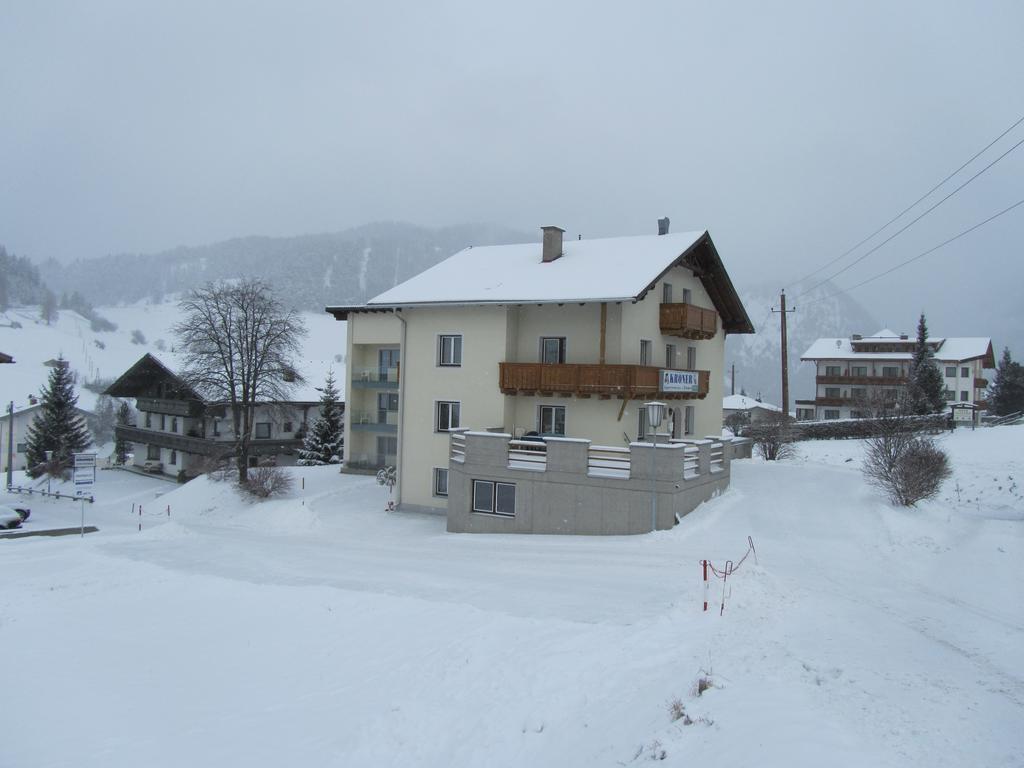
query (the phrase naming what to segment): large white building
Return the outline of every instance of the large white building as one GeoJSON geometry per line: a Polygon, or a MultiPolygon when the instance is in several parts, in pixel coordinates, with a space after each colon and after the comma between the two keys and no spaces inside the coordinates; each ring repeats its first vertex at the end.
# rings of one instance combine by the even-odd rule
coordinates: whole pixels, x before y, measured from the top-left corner
{"type": "Polygon", "coordinates": [[[658,397],[670,405],[667,432],[674,437],[721,434],[724,335],[754,331],[707,231],[565,242],[558,227],[544,227],[543,243],[470,247],[362,305],[327,307],[338,320],[347,320],[348,412],[345,427],[346,464],[350,469],[397,466],[396,501],[405,509],[446,511],[450,431],[467,428],[509,434],[574,437],[621,448],[646,436],[641,403],[658,397]]]}
{"type": "MultiPolygon", "coordinates": [[[[853,335],[848,338],[823,338],[816,340],[800,358],[816,366],[815,399],[796,400],[797,418],[818,420],[868,417],[872,406],[885,401],[895,402],[901,389],[907,384],[916,338],[884,329],[871,336],[853,335]]],[[[988,383],[983,370],[995,368],[991,338],[967,338],[929,338],[927,342],[944,377],[947,404],[968,403],[979,409],[987,407],[984,397],[988,383]]]]}

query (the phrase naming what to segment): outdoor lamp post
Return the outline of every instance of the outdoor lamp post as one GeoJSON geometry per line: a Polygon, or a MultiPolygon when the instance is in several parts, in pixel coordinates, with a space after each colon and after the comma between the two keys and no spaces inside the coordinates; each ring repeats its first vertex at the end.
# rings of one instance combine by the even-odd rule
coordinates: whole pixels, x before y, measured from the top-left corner
{"type": "Polygon", "coordinates": [[[666,407],[665,403],[653,401],[643,404],[647,414],[647,421],[651,431],[653,445],[651,457],[652,464],[651,471],[651,482],[652,488],[651,503],[652,533],[656,530],[657,501],[656,486],[656,463],[657,429],[661,424],[664,418],[666,407]]]}

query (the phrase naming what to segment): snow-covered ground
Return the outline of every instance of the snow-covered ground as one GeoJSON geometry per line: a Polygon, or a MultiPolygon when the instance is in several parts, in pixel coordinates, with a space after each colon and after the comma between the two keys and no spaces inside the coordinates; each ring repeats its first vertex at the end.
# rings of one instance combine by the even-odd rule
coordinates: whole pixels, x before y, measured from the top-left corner
{"type": "MultiPolygon", "coordinates": [[[[665,533],[611,538],[448,535],[441,517],[382,513],[384,494],[371,478],[341,475],[333,468],[296,468],[304,483],[288,499],[247,506],[229,485],[201,479],[182,487],[119,472],[101,472],[97,503],[86,516],[102,530],[83,538],[0,540],[0,711],[5,713],[0,755],[2,766],[613,766],[639,764],[664,755],[666,765],[907,766],[1024,766],[1024,426],[957,432],[943,439],[956,469],[939,500],[908,510],[891,508],[861,481],[859,442],[803,443],[799,459],[773,464],[755,460],[733,464],[733,487],[665,533]],[[750,535],[758,550],[735,574],[724,613],[701,611],[700,558],[739,560],[750,535]],[[145,511],[141,534],[130,506],[141,501],[145,511]],[[673,722],[669,709],[676,699],[688,717],[673,722]],[[706,675],[713,686],[698,697],[695,682],[706,675]]],[[[36,501],[30,522],[78,516],[77,503],[36,501]]]]}

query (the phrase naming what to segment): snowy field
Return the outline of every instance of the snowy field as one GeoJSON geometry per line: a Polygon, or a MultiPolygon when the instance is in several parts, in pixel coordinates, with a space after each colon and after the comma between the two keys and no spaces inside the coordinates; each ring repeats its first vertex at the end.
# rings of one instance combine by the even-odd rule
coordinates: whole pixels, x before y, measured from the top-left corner
{"type": "MultiPolygon", "coordinates": [[[[229,486],[200,479],[182,487],[118,471],[100,472],[99,499],[86,516],[101,532],[79,537],[0,540],[0,711],[4,712],[0,766],[629,766],[661,758],[672,766],[1020,766],[1024,757],[1024,427],[1003,427],[944,437],[955,471],[940,499],[911,510],[893,509],[861,481],[859,442],[805,442],[793,462],[737,461],[730,491],[697,510],[673,530],[645,536],[604,538],[448,535],[441,517],[382,513],[384,494],[371,478],[339,475],[333,468],[296,469],[305,482],[289,499],[245,507],[229,486]],[[699,559],[709,557],[719,566],[744,554],[748,534],[758,548],[735,575],[723,616],[720,586],[712,590],[713,611],[703,612],[699,559]],[[688,717],[673,721],[669,709],[676,700],[688,717]],[[143,532],[130,508],[143,502],[143,532]],[[713,684],[698,697],[695,684],[703,676],[713,684]]],[[[78,524],[78,504],[35,500],[30,525],[78,524]]]]}

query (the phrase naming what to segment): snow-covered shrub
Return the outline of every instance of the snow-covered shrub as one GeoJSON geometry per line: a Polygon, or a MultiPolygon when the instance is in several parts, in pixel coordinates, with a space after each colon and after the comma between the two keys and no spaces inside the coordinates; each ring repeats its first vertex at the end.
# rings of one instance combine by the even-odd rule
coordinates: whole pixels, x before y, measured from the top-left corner
{"type": "Polygon", "coordinates": [[[946,453],[936,445],[932,438],[913,431],[901,418],[890,419],[885,430],[867,441],[863,471],[869,483],[884,491],[894,503],[904,506],[913,506],[919,501],[932,497],[937,494],[943,481],[952,474],[946,453]]]}
{"type": "Polygon", "coordinates": [[[249,469],[247,482],[241,487],[252,496],[262,499],[285,494],[290,490],[293,484],[293,478],[288,472],[272,463],[263,463],[256,467],[249,469]]]}
{"type": "Polygon", "coordinates": [[[793,458],[796,452],[793,443],[795,439],[791,421],[781,414],[771,414],[761,422],[750,427],[746,432],[746,436],[751,438],[755,448],[764,459],[771,461],[793,458]]]}

